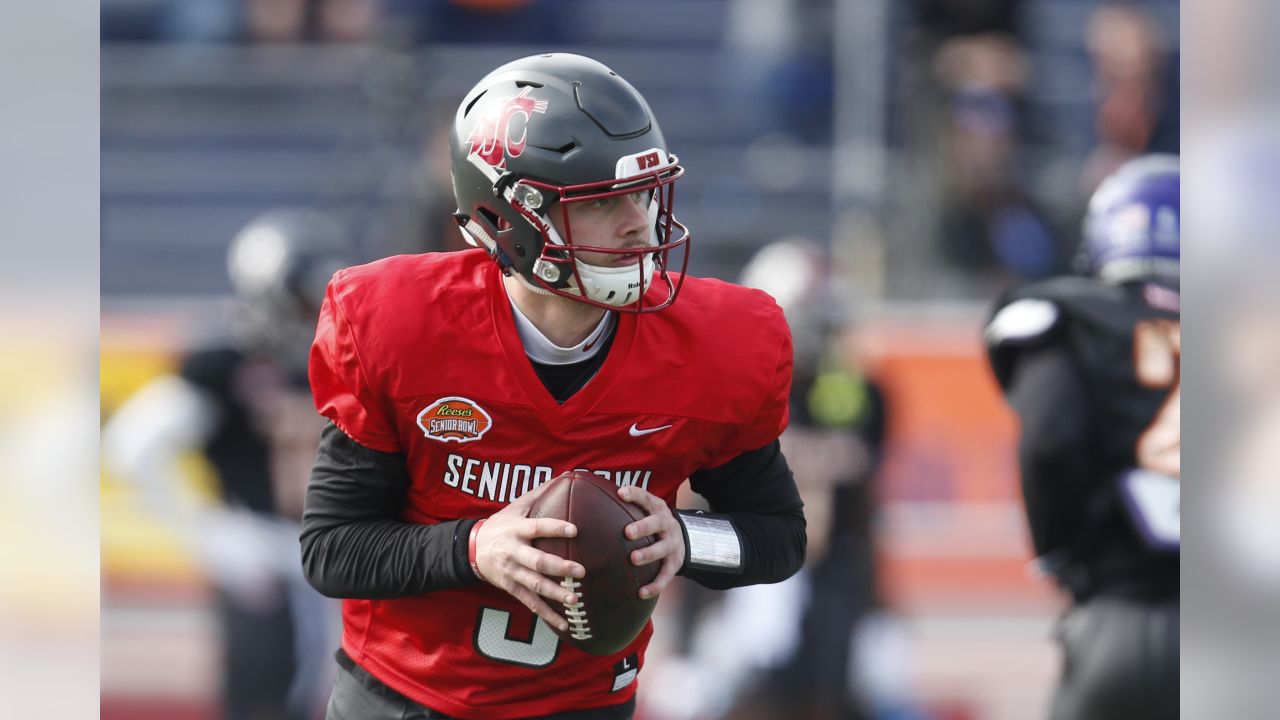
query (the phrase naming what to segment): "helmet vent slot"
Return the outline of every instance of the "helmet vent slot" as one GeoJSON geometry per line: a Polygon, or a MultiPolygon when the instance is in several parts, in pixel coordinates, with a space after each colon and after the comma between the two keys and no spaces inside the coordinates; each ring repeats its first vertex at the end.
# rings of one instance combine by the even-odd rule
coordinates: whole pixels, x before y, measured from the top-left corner
{"type": "Polygon", "coordinates": [[[544,87],[543,83],[533,81],[525,80],[519,80],[515,83],[517,88],[531,87],[534,88],[540,88],[544,87]]]}
{"type": "Polygon", "coordinates": [[[559,147],[548,147],[536,146],[541,149],[561,155],[565,155],[579,147],[578,143],[575,141],[571,141],[559,147]]]}
{"type": "Polygon", "coordinates": [[[466,117],[471,111],[474,106],[487,94],[488,90],[486,89],[477,95],[465,108],[463,112],[463,116],[466,117]]]}

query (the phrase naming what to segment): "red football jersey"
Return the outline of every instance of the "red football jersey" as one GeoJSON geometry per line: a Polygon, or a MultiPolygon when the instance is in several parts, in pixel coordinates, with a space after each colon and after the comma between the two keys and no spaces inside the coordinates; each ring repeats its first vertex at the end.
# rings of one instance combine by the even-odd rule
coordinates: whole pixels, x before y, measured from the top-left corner
{"type": "MultiPolygon", "coordinates": [[[[621,484],[639,485],[673,505],[678,486],[697,469],[714,467],[775,440],[786,426],[792,355],[789,333],[780,308],[764,293],[717,281],[686,277],[678,302],[655,315],[619,314],[614,342],[598,374],[563,405],[554,401],[523,351],[499,268],[483,251],[473,250],[452,253],[400,256],[341,271],[330,281],[309,366],[317,409],[360,444],[380,451],[405,453],[412,482],[401,519],[426,524],[461,518],[489,516],[532,488],[571,469],[587,469],[621,484]]],[[[630,699],[652,627],[615,656],[595,657],[560,642],[552,630],[514,598],[487,583],[471,587],[390,600],[344,600],[343,648],[359,665],[391,687],[425,706],[464,719],[501,720],[619,704],[630,699]]]]}

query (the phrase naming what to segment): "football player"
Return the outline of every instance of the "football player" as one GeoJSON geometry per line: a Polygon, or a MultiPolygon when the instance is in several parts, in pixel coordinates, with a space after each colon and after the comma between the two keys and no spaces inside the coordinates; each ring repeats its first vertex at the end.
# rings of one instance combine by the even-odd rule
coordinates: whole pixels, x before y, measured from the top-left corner
{"type": "Polygon", "coordinates": [[[310,587],[300,571],[297,538],[307,477],[323,423],[316,419],[305,373],[313,325],[330,275],[351,261],[345,232],[328,216],[312,210],[272,210],[247,225],[233,240],[228,255],[228,270],[236,301],[230,336],[201,341],[182,357],[177,372],[155,378],[127,400],[104,427],[103,454],[107,466],[120,480],[137,485],[147,506],[186,543],[212,583],[222,651],[221,704],[227,720],[274,719],[313,720],[323,709],[333,674],[329,646],[337,635],[337,607],[310,587]],[[219,487],[215,503],[195,501],[175,473],[175,464],[188,451],[203,455],[214,470],[219,487]]]}
{"type": "Polygon", "coordinates": [[[1179,173],[1177,156],[1147,156],[1126,163],[1100,185],[1089,202],[1080,261],[1091,277],[1063,277],[1014,290],[1001,299],[985,333],[993,371],[1022,424],[1019,453],[1024,501],[1039,566],[1070,593],[1073,604],[1056,630],[1064,655],[1063,673],[1052,703],[1052,720],[1095,720],[1178,717],[1180,432],[1179,173]]]}
{"type": "Polygon", "coordinates": [[[318,409],[327,420],[308,489],[302,535],[304,569],[316,589],[343,600],[344,631],[328,719],[430,718],[611,720],[630,717],[651,626],[626,648],[610,656],[592,656],[561,642],[551,627],[567,627],[551,605],[575,601],[571,579],[584,576],[584,567],[532,548],[532,538],[573,536],[567,522],[527,517],[540,488],[565,471],[583,468],[614,481],[621,500],[639,505],[648,515],[627,527],[629,537],[652,537],[654,544],[631,555],[634,565],[659,564],[657,579],[639,590],[641,597],[657,596],[678,572],[712,589],[783,580],[800,568],[806,547],[802,503],[777,441],[787,422],[792,360],[790,336],[780,308],[762,292],[683,274],[691,234],[673,215],[675,184],[684,172],[641,94],[604,64],[575,54],[545,54],[512,61],[480,80],[458,107],[450,140],[457,223],[475,250],[396,257],[340,272],[331,280],[312,349],[310,373],[318,409]],[[684,479],[710,502],[711,512],[682,512],[671,507],[684,479]]]}
{"type": "Polygon", "coordinates": [[[869,706],[857,681],[856,652],[859,622],[877,606],[874,575],[872,478],[880,456],[885,425],[883,396],[878,387],[851,364],[840,347],[845,316],[829,276],[830,257],[813,242],[785,238],[760,249],[742,272],[742,284],[766,290],[782,307],[792,333],[795,359],[790,425],[781,439],[806,507],[808,551],[804,570],[782,583],[734,589],[729,594],[724,621],[736,626],[749,623],[773,625],[774,630],[715,644],[750,669],[743,676],[739,702],[729,717],[753,720],[802,717],[817,720],[868,718],[869,706]]]}

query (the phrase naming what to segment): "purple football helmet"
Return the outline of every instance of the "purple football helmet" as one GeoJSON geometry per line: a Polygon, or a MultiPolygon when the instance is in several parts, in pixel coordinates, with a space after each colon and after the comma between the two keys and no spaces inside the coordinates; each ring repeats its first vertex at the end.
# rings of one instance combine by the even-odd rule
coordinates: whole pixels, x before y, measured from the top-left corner
{"type": "Polygon", "coordinates": [[[1179,283],[1180,233],[1180,182],[1178,155],[1146,155],[1127,162],[1104,180],[1091,197],[1085,222],[1081,254],[1082,270],[1106,282],[1117,283],[1146,280],[1177,287],[1179,283]]]}

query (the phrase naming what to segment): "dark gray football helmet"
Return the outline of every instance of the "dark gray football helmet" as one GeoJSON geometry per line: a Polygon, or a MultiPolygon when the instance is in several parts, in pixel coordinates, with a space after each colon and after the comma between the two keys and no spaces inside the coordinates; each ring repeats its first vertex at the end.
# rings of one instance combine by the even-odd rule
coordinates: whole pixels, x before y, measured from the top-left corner
{"type": "Polygon", "coordinates": [[[649,313],[669,306],[677,296],[688,259],[689,230],[672,215],[675,181],[684,173],[677,157],[668,153],[666,143],[648,104],[636,89],[603,64],[584,56],[556,53],[528,57],[503,65],[486,76],[466,95],[456,114],[450,139],[453,184],[458,207],[456,218],[468,242],[487,250],[507,274],[515,274],[536,292],[549,292],[611,310],[649,313]],[[646,247],[608,248],[575,245],[567,205],[647,190],[652,231],[646,247]],[[580,251],[638,258],[639,262],[609,267],[587,263],[575,255],[580,251]],[[646,297],[655,272],[666,292],[646,297]],[[679,268],[671,267],[670,254],[680,248],[683,259],[679,268]],[[565,237],[551,224],[551,213],[559,213],[565,237]]]}

